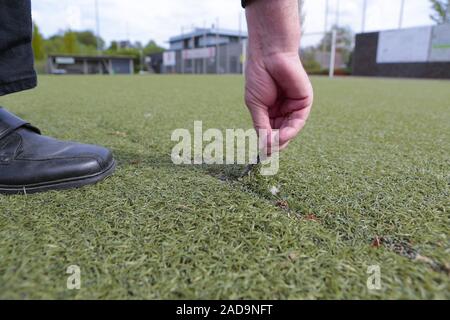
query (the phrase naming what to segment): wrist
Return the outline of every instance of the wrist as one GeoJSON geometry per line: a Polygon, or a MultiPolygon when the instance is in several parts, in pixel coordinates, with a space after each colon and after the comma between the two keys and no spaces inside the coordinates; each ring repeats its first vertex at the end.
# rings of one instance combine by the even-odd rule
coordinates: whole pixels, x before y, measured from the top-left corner
{"type": "Polygon", "coordinates": [[[300,42],[300,25],[298,9],[298,0],[257,0],[247,4],[246,8],[249,36],[249,56],[265,57],[280,53],[298,53],[300,42]]]}

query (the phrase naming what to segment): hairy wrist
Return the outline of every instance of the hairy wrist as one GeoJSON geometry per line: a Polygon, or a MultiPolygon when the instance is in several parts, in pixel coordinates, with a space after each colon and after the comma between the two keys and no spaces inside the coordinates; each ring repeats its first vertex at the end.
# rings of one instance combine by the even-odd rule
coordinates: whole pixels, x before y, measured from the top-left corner
{"type": "Polygon", "coordinates": [[[249,53],[250,57],[265,57],[280,53],[298,52],[300,43],[300,26],[298,0],[256,0],[246,7],[246,12],[249,34],[249,53]]]}

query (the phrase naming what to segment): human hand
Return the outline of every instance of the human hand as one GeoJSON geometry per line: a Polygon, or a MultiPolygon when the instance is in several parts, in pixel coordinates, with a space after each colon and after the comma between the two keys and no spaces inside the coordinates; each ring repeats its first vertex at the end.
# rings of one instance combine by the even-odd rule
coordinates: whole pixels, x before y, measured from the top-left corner
{"type": "Polygon", "coordinates": [[[267,147],[270,155],[273,141],[273,130],[279,130],[279,149],[282,150],[295,138],[303,127],[310,113],[313,101],[313,92],[311,84],[307,75],[299,59],[298,53],[280,53],[265,59],[253,59],[249,61],[246,71],[246,89],[245,100],[251,114],[253,121],[256,130],[263,129],[267,129],[267,147]]]}
{"type": "Polygon", "coordinates": [[[258,0],[251,3],[246,10],[249,32],[249,47],[248,62],[246,68],[246,87],[245,100],[251,114],[256,131],[263,129],[267,130],[267,148],[270,155],[274,137],[274,130],[279,130],[279,150],[284,149],[298,134],[305,124],[311,110],[313,99],[313,89],[299,58],[300,28],[297,0],[258,0]]]}

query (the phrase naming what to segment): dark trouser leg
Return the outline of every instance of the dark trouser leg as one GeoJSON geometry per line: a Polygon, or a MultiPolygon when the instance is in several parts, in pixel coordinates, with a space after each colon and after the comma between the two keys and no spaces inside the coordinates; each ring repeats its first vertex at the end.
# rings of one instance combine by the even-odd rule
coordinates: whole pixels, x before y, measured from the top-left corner
{"type": "Polygon", "coordinates": [[[31,44],[32,38],[31,0],[0,0],[0,96],[7,94],[33,88],[36,86],[36,75],[34,69],[33,53],[31,44]]]}

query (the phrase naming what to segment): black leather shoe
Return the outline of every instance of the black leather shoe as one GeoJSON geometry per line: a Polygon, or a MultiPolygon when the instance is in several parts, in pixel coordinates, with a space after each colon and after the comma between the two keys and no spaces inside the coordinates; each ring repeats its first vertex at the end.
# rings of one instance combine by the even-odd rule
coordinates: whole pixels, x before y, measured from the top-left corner
{"type": "Polygon", "coordinates": [[[41,135],[38,129],[0,107],[0,193],[4,194],[33,193],[54,190],[74,188],[96,183],[111,175],[115,168],[115,162],[111,153],[108,149],[98,146],[61,141],[41,135]]]}

